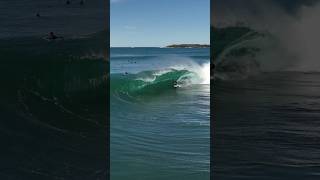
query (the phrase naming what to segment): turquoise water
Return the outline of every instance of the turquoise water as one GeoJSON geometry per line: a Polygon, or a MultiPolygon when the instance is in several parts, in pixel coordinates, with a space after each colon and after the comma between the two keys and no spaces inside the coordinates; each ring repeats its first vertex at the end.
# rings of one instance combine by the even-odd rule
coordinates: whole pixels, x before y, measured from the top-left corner
{"type": "Polygon", "coordinates": [[[111,180],[148,180],[165,179],[170,180],[183,179],[202,180],[209,179],[210,123],[210,104],[209,49],[179,49],[157,48],[111,48],[111,113],[111,172],[111,180]],[[174,88],[176,82],[180,87],[174,88]]]}

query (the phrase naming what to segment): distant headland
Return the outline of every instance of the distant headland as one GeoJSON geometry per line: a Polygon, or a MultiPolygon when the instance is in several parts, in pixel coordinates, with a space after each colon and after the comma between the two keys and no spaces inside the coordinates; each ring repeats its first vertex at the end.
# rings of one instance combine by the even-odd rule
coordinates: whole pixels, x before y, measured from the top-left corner
{"type": "Polygon", "coordinates": [[[210,48],[210,45],[204,44],[175,44],[166,46],[168,48],[210,48]]]}

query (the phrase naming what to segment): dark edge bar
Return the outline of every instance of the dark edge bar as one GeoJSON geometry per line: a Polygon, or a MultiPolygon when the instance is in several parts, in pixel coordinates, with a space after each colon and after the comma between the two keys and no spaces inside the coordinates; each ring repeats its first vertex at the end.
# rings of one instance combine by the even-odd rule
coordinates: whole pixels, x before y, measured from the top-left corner
{"type": "Polygon", "coordinates": [[[210,179],[213,180],[213,173],[214,175],[213,168],[213,163],[214,159],[213,158],[214,150],[213,146],[214,134],[214,127],[213,108],[214,110],[213,103],[213,98],[212,93],[214,89],[213,86],[214,86],[213,79],[214,71],[213,73],[214,67],[214,63],[213,65],[214,60],[213,53],[213,36],[212,32],[213,18],[213,1],[215,0],[210,0],[210,179]]]}
{"type": "Polygon", "coordinates": [[[100,143],[105,143],[106,145],[106,179],[109,180],[110,178],[110,91],[109,93],[110,85],[110,0],[104,0],[105,2],[105,29],[107,33],[107,41],[105,53],[104,57],[107,62],[107,75],[106,80],[107,86],[107,90],[106,108],[107,106],[106,113],[106,119],[107,123],[106,124],[106,141],[100,143]]]}

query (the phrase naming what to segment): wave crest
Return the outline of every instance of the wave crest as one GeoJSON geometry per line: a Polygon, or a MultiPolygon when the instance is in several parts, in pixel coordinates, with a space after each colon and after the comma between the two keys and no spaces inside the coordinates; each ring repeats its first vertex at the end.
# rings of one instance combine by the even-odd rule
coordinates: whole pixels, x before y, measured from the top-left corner
{"type": "Polygon", "coordinates": [[[160,94],[180,88],[189,87],[193,85],[197,85],[210,84],[210,63],[205,63],[207,64],[185,67],[181,66],[171,67],[167,69],[159,70],[147,71],[143,71],[136,74],[111,74],[111,92],[113,96],[122,97],[135,97],[140,96],[155,95],[160,94]]]}

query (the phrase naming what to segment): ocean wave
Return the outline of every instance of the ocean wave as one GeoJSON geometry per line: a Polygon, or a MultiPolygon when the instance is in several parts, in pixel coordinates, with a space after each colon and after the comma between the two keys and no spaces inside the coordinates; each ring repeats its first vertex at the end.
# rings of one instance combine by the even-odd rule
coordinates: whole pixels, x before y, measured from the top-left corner
{"type": "MultiPolygon", "coordinates": [[[[215,57],[214,61],[215,67],[215,78],[223,80],[234,80],[245,79],[249,77],[258,75],[262,72],[271,72],[288,70],[289,64],[286,60],[291,58],[282,52],[281,44],[275,35],[266,31],[258,31],[244,27],[231,27],[227,28],[223,28],[216,31],[228,38],[216,38],[216,49],[218,49],[218,53],[214,53],[215,57]]],[[[292,63],[295,60],[291,59],[292,63]]]]}
{"type": "Polygon", "coordinates": [[[53,59],[56,61],[61,61],[70,60],[70,57],[75,60],[80,59],[84,57],[88,57],[92,58],[97,59],[97,57],[101,58],[105,58],[105,53],[107,49],[107,32],[102,31],[96,33],[87,35],[69,38],[65,38],[61,40],[55,40],[49,41],[44,39],[45,35],[43,37],[39,36],[25,37],[16,37],[0,39],[0,57],[2,61],[33,61],[39,59],[43,61],[49,59],[53,59]]]}
{"type": "MultiPolygon", "coordinates": [[[[245,79],[259,74],[262,72],[281,72],[285,71],[306,72],[317,72],[319,66],[314,57],[317,51],[311,51],[301,46],[298,42],[308,43],[305,41],[317,43],[318,39],[312,37],[312,33],[308,35],[308,39],[302,39],[299,37],[304,35],[302,31],[300,36],[295,30],[290,30],[289,35],[284,35],[282,31],[274,31],[267,29],[260,29],[245,27],[229,27],[219,28],[211,27],[214,35],[213,52],[215,68],[215,78],[224,80],[245,79]]],[[[299,23],[297,26],[300,27],[299,23]]]]}
{"type": "Polygon", "coordinates": [[[159,95],[169,91],[176,90],[176,89],[189,87],[193,85],[206,85],[210,84],[210,62],[202,65],[186,66],[174,66],[169,68],[158,70],[144,71],[134,74],[111,74],[111,79],[110,83],[112,95],[117,97],[129,99],[133,98],[135,99],[142,96],[159,95]]]}
{"type": "Polygon", "coordinates": [[[66,39],[58,42],[49,42],[44,40],[39,37],[27,37],[4,39],[0,39],[0,78],[3,88],[0,89],[0,96],[2,100],[0,106],[11,111],[18,112],[27,115],[31,114],[33,119],[41,119],[41,121],[46,121],[45,114],[49,116],[60,115],[55,118],[63,120],[65,116],[78,115],[73,117],[80,122],[84,122],[85,118],[78,118],[88,116],[88,111],[99,111],[97,106],[105,107],[107,97],[106,93],[108,89],[108,72],[109,64],[102,54],[103,48],[101,45],[104,40],[98,40],[105,35],[103,31],[83,38],[66,39]],[[88,103],[93,105],[87,107],[88,103]]]}

